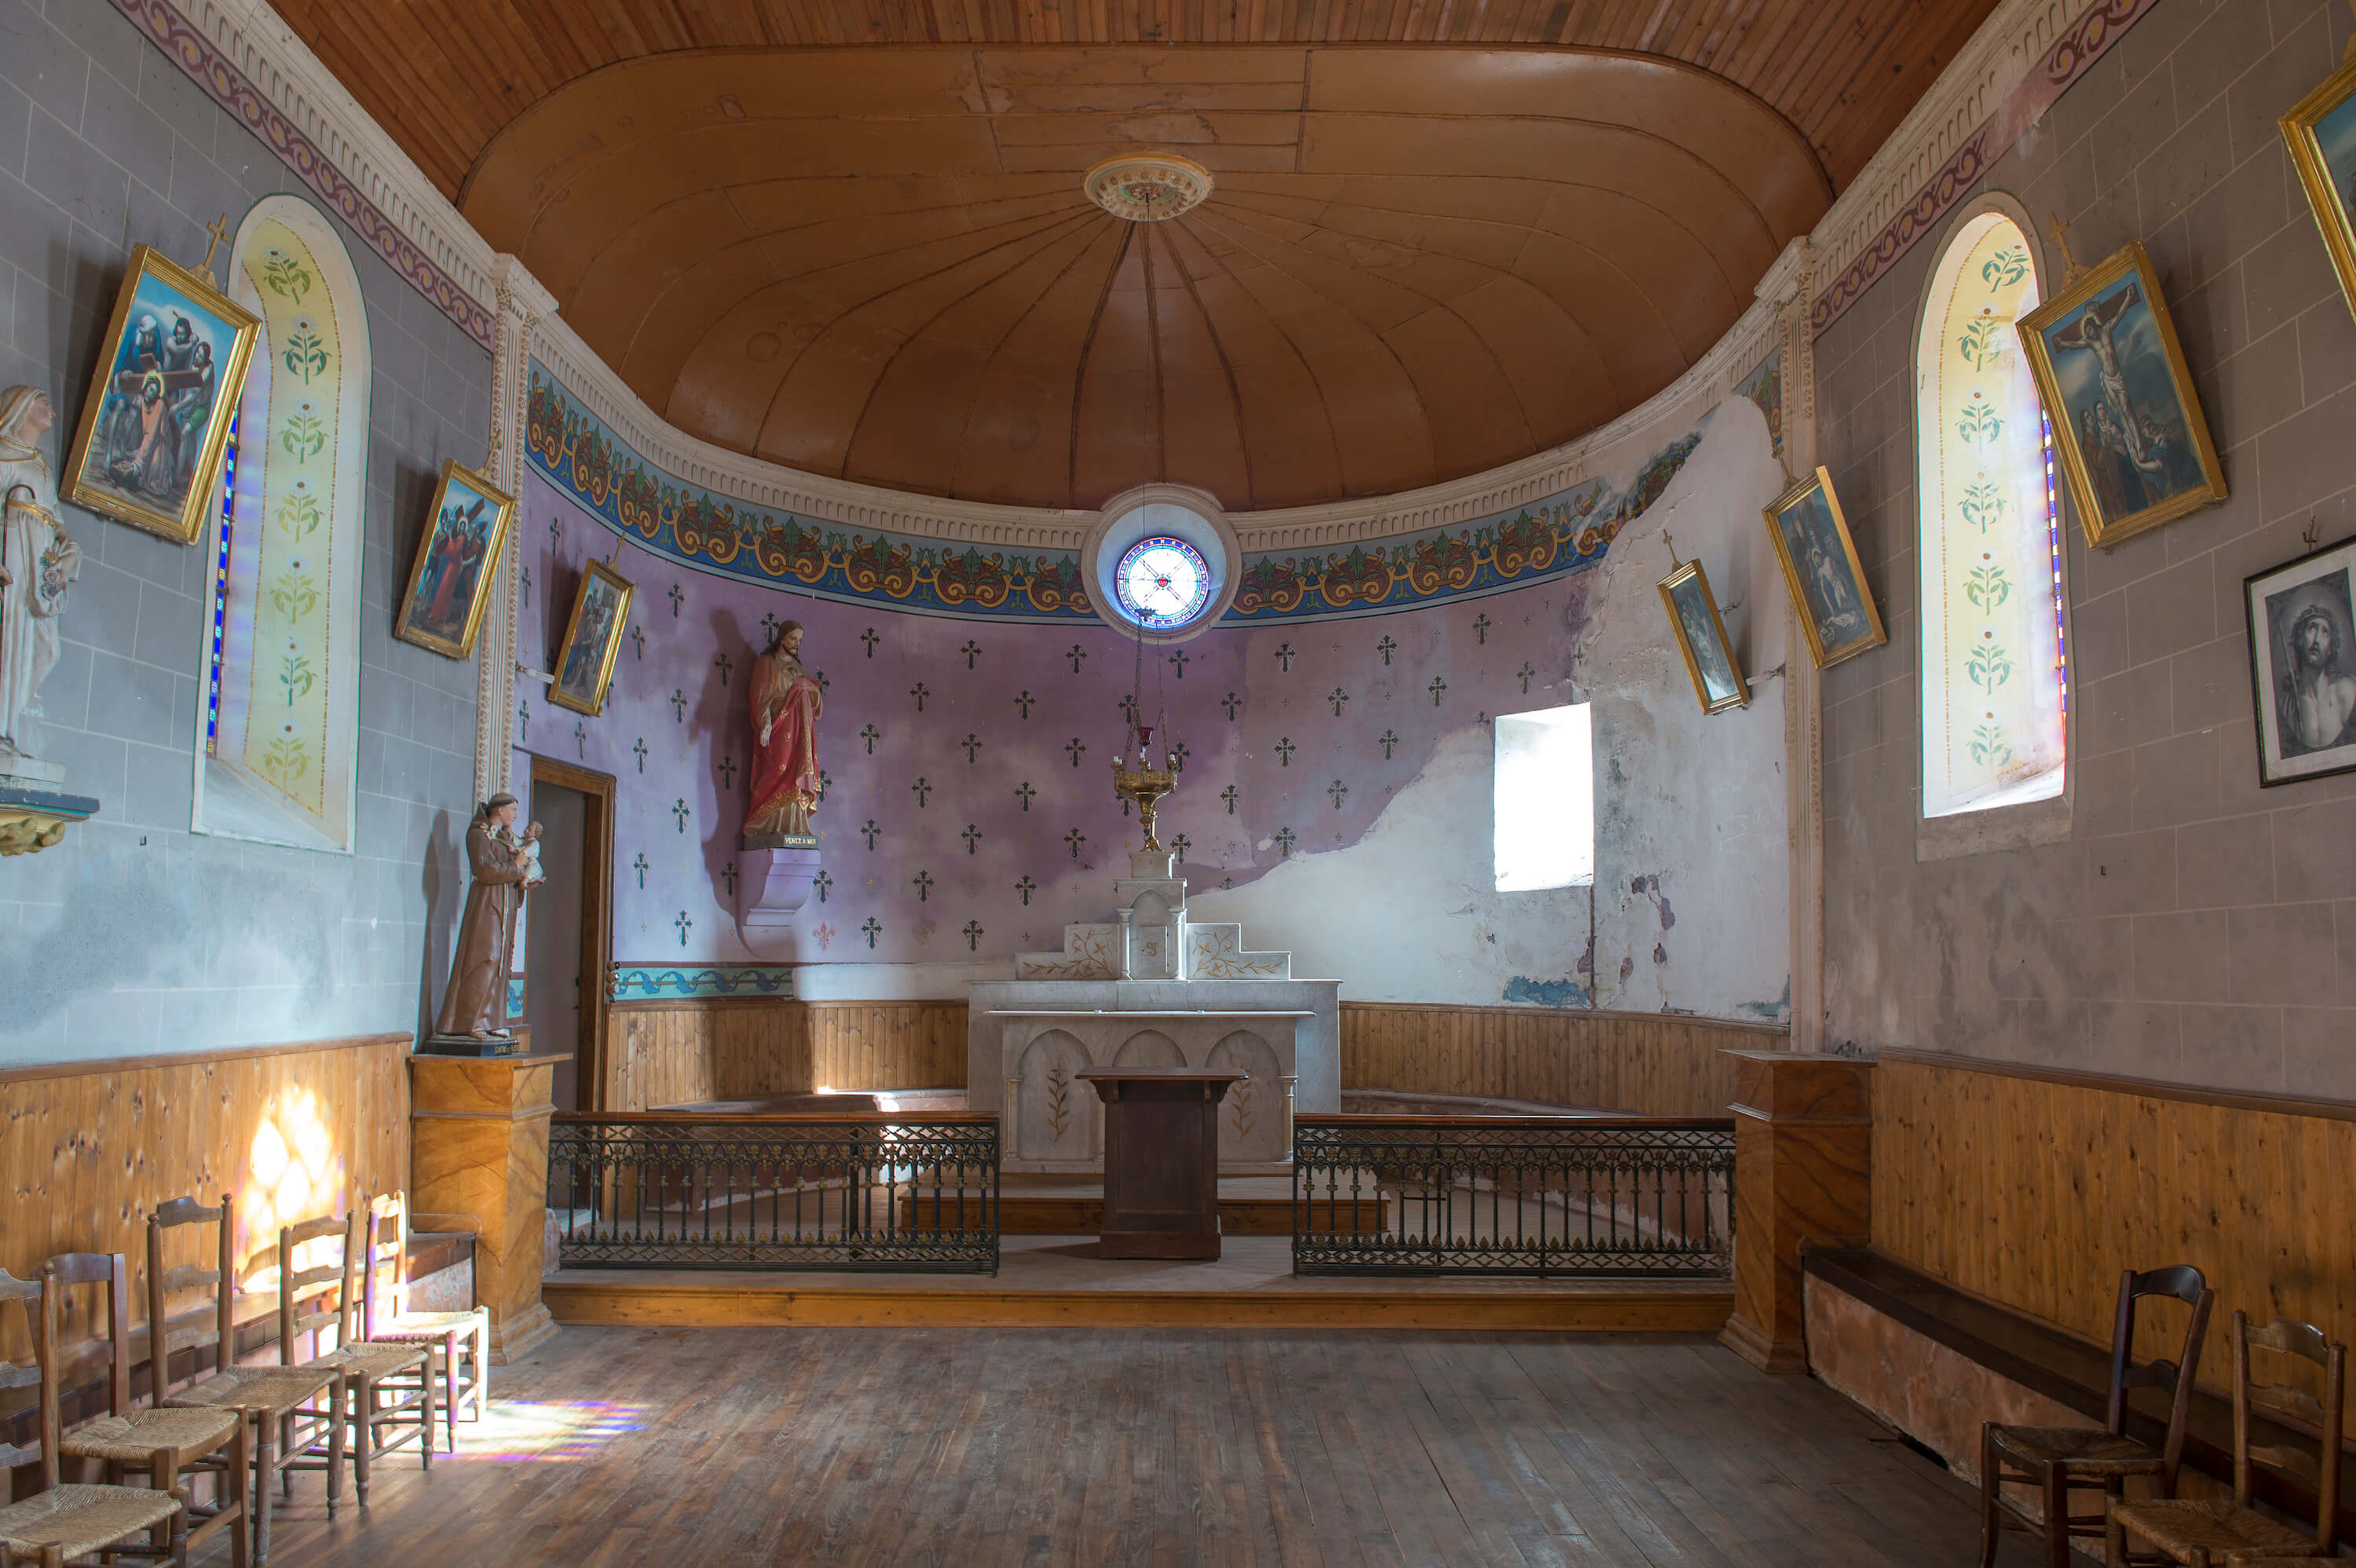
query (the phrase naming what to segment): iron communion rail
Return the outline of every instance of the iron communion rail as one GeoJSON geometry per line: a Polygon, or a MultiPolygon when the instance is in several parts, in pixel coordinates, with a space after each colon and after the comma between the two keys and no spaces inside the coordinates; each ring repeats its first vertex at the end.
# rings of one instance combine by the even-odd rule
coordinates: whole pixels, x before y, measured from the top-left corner
{"type": "Polygon", "coordinates": [[[998,1273],[1000,1258],[1000,1152],[998,1118],[988,1114],[715,1114],[676,1112],[618,1116],[560,1113],[552,1121],[548,1204],[558,1220],[558,1260],[562,1267],[998,1273]]]}
{"type": "Polygon", "coordinates": [[[1295,1118],[1293,1150],[1293,1270],[1296,1275],[1413,1274],[1723,1277],[1731,1268],[1735,1153],[1732,1120],[1629,1117],[1303,1115],[1295,1118]]]}

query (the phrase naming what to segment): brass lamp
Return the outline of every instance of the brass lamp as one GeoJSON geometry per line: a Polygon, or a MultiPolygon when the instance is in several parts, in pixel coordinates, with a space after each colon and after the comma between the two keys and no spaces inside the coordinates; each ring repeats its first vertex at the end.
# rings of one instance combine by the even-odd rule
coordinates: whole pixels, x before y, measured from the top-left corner
{"type": "Polygon", "coordinates": [[[1177,760],[1173,751],[1165,754],[1163,766],[1154,767],[1150,748],[1153,727],[1133,723],[1130,726],[1131,747],[1116,756],[1113,767],[1116,795],[1137,804],[1145,834],[1144,851],[1162,852],[1154,829],[1158,800],[1173,793],[1177,760]],[[1133,753],[1136,766],[1128,765],[1133,753]]]}

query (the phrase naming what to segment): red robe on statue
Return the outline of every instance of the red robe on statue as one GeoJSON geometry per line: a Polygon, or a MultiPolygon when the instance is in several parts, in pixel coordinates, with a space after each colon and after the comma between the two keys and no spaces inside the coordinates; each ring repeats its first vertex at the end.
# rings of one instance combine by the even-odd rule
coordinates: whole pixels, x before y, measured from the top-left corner
{"type": "Polygon", "coordinates": [[[815,745],[816,724],[822,709],[822,690],[790,651],[781,648],[761,655],[754,667],[750,698],[756,761],[749,779],[751,800],[743,832],[747,839],[786,835],[808,835],[821,778],[815,745]],[[765,724],[769,729],[766,741],[761,738],[765,724]]]}

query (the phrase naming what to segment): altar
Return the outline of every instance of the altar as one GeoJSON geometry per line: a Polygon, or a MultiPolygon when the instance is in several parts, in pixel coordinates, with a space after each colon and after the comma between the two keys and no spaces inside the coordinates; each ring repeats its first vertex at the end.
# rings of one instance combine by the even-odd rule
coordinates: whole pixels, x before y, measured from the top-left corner
{"type": "Polygon", "coordinates": [[[1293,1114],[1339,1111],[1338,980],[1294,979],[1289,953],[1247,951],[1237,923],[1192,923],[1185,918],[1185,881],[1173,874],[1173,856],[1159,849],[1131,852],[1130,875],[1116,881],[1112,921],[1066,926],[1062,952],[1019,955],[1012,978],[969,986],[969,1100],[973,1108],[1000,1114],[1002,1169],[1012,1172],[1095,1174],[1103,1169],[1103,1107],[1079,1074],[1094,1069],[1151,1067],[1237,1070],[1249,1075],[1227,1093],[1219,1111],[1218,1173],[1226,1177],[1289,1172],[1293,1114]]]}

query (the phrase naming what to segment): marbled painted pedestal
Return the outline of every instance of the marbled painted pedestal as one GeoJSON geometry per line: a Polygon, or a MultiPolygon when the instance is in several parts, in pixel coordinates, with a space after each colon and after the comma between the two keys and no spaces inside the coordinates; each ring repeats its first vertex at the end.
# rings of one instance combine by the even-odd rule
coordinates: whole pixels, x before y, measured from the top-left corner
{"type": "Polygon", "coordinates": [[[808,846],[749,848],[743,850],[734,912],[741,937],[748,948],[776,956],[788,945],[799,912],[810,898],[814,879],[821,866],[821,851],[813,842],[808,846]]]}
{"type": "Polygon", "coordinates": [[[412,1125],[411,1204],[413,1211],[469,1216],[477,1233],[475,1270],[478,1304],[489,1309],[492,1363],[506,1364],[554,1334],[558,1328],[541,1298],[552,1074],[555,1064],[573,1060],[566,1054],[528,1054],[493,1059],[412,1056],[412,1125]]]}
{"type": "Polygon", "coordinates": [[[1720,1340],[1769,1373],[1805,1372],[1802,1247],[1809,1240],[1860,1243],[1869,1230],[1870,1063],[1854,1058],[1773,1051],[1736,1051],[1725,1053],[1736,1059],[1736,1210],[1735,1307],[1720,1340]]]}

